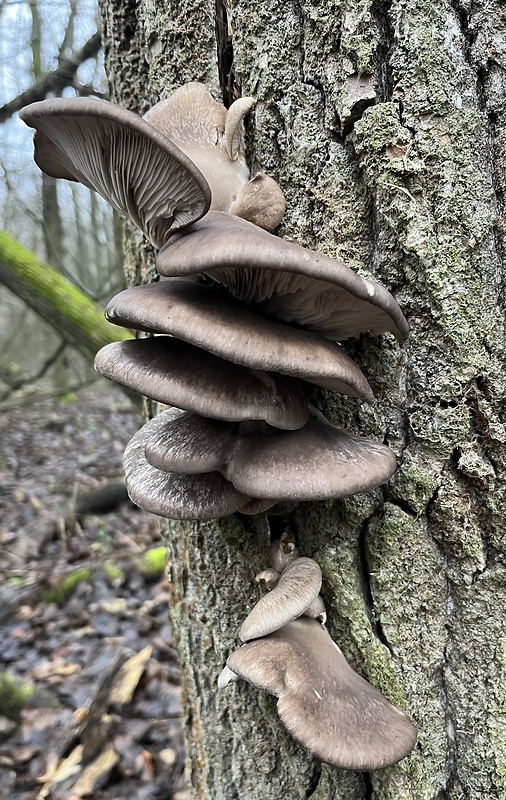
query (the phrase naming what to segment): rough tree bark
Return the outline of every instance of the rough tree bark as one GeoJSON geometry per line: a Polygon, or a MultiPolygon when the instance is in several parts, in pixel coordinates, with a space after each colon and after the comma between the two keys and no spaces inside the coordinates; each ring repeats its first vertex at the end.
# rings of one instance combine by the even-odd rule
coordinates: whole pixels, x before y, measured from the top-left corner
{"type": "MultiPolygon", "coordinates": [[[[251,577],[264,565],[269,523],[264,516],[198,525],[166,524],[173,582],[173,621],[185,677],[186,722],[195,796],[212,800],[251,800],[308,797],[318,800],[449,800],[506,797],[506,769],[505,474],[506,466],[504,286],[504,154],[506,23],[500,0],[410,0],[307,1],[209,0],[103,0],[104,41],[113,99],[140,113],[183,81],[205,80],[229,102],[235,89],[259,99],[247,129],[250,164],[276,177],[287,195],[288,209],[281,234],[341,258],[360,272],[380,280],[394,292],[411,322],[411,338],[402,350],[388,335],[379,341],[366,337],[348,347],[368,376],[379,400],[372,410],[333,396],[321,400],[331,419],[390,443],[399,455],[399,472],[385,489],[334,503],[303,504],[293,516],[303,553],[321,562],[331,631],[352,663],[390,698],[410,712],[420,732],[415,753],[398,766],[372,775],[347,773],[318,764],[292,742],[276,719],[275,702],[242,685],[216,693],[216,678],[228,652],[236,645],[238,624],[258,596],[251,577]]],[[[148,251],[137,237],[131,250],[129,278],[148,277],[148,251]]]]}

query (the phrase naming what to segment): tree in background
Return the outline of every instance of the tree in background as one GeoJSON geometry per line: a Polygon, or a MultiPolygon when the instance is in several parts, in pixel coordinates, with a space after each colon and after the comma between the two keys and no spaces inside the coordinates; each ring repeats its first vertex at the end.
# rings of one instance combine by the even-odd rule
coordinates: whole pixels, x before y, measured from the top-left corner
{"type": "MultiPolygon", "coordinates": [[[[2,166],[0,170],[0,227],[44,261],[48,262],[92,299],[104,304],[122,285],[121,225],[109,206],[85,187],[55,180],[40,173],[32,159],[32,134],[14,115],[23,105],[49,96],[104,95],[106,85],[100,48],[100,33],[97,29],[97,9],[94,1],[79,3],[56,4],[40,1],[0,5],[0,68],[2,76],[0,98],[0,145],[2,152],[2,166]]],[[[0,401],[7,396],[11,402],[14,388],[39,381],[46,372],[63,391],[70,385],[89,380],[91,373],[83,360],[67,359],[64,331],[55,324],[52,330],[8,292],[1,290],[0,299],[4,310],[0,324],[2,355],[0,362],[0,401]]]]}

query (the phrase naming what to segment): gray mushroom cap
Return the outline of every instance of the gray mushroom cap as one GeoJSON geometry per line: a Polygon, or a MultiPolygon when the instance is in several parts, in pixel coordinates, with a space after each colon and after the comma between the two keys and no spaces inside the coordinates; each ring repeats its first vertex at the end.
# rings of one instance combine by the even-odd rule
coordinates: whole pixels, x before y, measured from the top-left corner
{"type": "Polygon", "coordinates": [[[168,419],[165,428],[161,426],[157,434],[150,435],[145,454],[152,465],[167,471],[198,472],[201,467],[201,453],[206,452],[206,468],[221,472],[238,490],[251,496],[275,501],[332,499],[371,489],[384,483],[395,472],[396,458],[391,449],[368,438],[357,437],[333,426],[316,409],[311,409],[309,422],[298,431],[283,432],[267,426],[244,435],[241,431],[242,426],[236,426],[232,434],[229,429],[198,417],[184,417],[174,421],[168,419]]]}
{"type": "Polygon", "coordinates": [[[122,215],[128,217],[148,236],[155,247],[159,248],[166,242],[171,233],[195,221],[207,212],[211,201],[211,194],[206,179],[192,161],[173,142],[135,114],[106,101],[81,98],[73,99],[54,98],[29,105],[20,112],[20,117],[26,124],[37,129],[34,139],[36,162],[42,171],[53,177],[77,181],[98,192],[122,215]]]}
{"type": "Polygon", "coordinates": [[[278,581],[269,593],[263,596],[255,605],[242,624],[239,635],[243,642],[262,637],[282,627],[292,620],[304,614],[315,601],[319,594],[322,582],[322,574],[319,565],[312,558],[300,557],[289,564],[280,576],[278,581]]]}
{"type": "Polygon", "coordinates": [[[416,742],[416,730],[407,716],[388,702],[380,693],[352,669],[335,643],[317,621],[306,618],[299,618],[267,636],[244,645],[229,656],[226,667],[233,673],[279,698],[276,706],[281,720],[293,737],[303,746],[324,762],[341,768],[365,771],[380,769],[396,763],[409,754],[416,742]]]}
{"type": "Polygon", "coordinates": [[[397,303],[388,290],[379,284],[361,278],[341,262],[274,236],[254,225],[231,215],[217,212],[209,212],[204,218],[173,238],[169,246],[163,247],[157,257],[157,267],[162,276],[181,277],[194,274],[204,274],[225,285],[231,293],[243,301],[258,303],[266,314],[315,330],[331,339],[341,341],[368,330],[377,335],[390,330],[401,343],[408,336],[408,325],[397,303]]]}
{"type": "Polygon", "coordinates": [[[220,357],[256,370],[272,371],[298,378],[334,391],[360,398],[369,403],[374,402],[374,396],[366,379],[358,367],[339,345],[315,333],[299,329],[267,319],[231,296],[220,287],[200,284],[186,280],[174,279],[125,290],[112,298],[104,311],[108,320],[118,325],[155,333],[167,333],[213,353],[220,357]]]}
{"type": "Polygon", "coordinates": [[[210,417],[234,421],[247,420],[264,420],[270,424],[289,429],[301,427],[308,418],[307,402],[302,384],[293,378],[248,369],[223,360],[205,351],[171,337],[161,336],[154,338],[111,343],[100,350],[95,359],[95,369],[107,378],[160,402],[210,417]]]}
{"type": "MultiPolygon", "coordinates": [[[[150,427],[144,426],[136,433],[127,446],[123,461],[127,489],[132,502],[147,511],[160,516],[182,520],[199,520],[203,521],[220,518],[240,511],[246,514],[255,514],[268,509],[269,504],[266,500],[260,501],[240,493],[218,473],[214,472],[196,475],[182,475],[160,471],[150,465],[145,459],[145,445],[149,436],[160,422],[160,416],[150,421],[150,427]]],[[[174,409],[165,413],[175,418],[180,415],[181,411],[174,409]]]]}

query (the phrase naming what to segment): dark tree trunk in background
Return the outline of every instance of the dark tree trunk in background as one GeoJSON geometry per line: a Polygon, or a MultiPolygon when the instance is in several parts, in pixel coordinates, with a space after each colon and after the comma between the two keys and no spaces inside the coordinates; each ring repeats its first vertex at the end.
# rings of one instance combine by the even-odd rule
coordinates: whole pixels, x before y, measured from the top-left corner
{"type": "MultiPolygon", "coordinates": [[[[140,113],[184,81],[205,80],[229,102],[235,89],[259,99],[248,123],[249,160],[279,181],[289,202],[282,233],[305,245],[339,257],[362,274],[382,281],[396,296],[411,323],[411,338],[402,350],[391,338],[364,337],[347,348],[364,370],[379,399],[372,410],[351,400],[330,396],[321,403],[332,420],[389,443],[399,455],[399,470],[387,488],[334,503],[303,504],[294,516],[302,552],[322,564],[330,630],[356,668],[412,715],[420,733],[414,755],[394,768],[365,776],[329,768],[309,757],[284,732],[276,717],[274,700],[241,685],[216,693],[216,679],[228,652],[236,646],[238,625],[259,594],[251,578],[264,564],[269,531],[265,516],[197,525],[164,524],[170,548],[174,627],[185,675],[186,722],[196,797],[211,800],[252,800],[306,798],[317,800],[471,800],[506,797],[505,471],[506,467],[504,293],[504,160],[506,25],[502,3],[438,0],[335,2],[232,0],[226,2],[152,0],[145,3],[103,0],[104,41],[113,99],[140,113]]],[[[135,235],[127,268],[132,281],[149,275],[149,252],[135,235]]]]}

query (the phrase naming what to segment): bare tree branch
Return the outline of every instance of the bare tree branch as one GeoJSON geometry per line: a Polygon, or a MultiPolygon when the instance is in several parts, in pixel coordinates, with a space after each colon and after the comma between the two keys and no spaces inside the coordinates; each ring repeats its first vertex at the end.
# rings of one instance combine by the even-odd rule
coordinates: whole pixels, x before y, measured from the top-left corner
{"type": "Polygon", "coordinates": [[[26,105],[43,99],[51,92],[60,92],[65,88],[72,85],[79,66],[87,60],[96,57],[101,47],[101,35],[98,30],[85,44],[82,48],[69,58],[62,57],[56,70],[49,73],[27,90],[0,108],[0,123],[5,122],[13,114],[26,105]]]}

